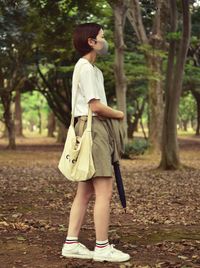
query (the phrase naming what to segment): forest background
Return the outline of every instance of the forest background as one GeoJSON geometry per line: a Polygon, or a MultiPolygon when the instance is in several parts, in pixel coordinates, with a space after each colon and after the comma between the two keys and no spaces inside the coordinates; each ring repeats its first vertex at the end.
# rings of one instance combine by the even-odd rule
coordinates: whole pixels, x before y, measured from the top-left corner
{"type": "Polygon", "coordinates": [[[139,151],[162,152],[162,159],[160,164],[163,168],[176,169],[181,167],[178,150],[176,128],[178,129],[178,135],[189,133],[199,136],[200,131],[199,48],[199,24],[200,12],[199,1],[192,1],[184,6],[178,1],[173,15],[170,10],[175,9],[166,1],[44,1],[1,1],[1,23],[0,34],[1,42],[0,53],[1,57],[0,90],[0,125],[1,137],[8,137],[8,148],[16,149],[15,137],[47,136],[56,138],[56,142],[64,142],[71,117],[71,80],[74,65],[79,57],[74,50],[72,42],[72,34],[75,26],[80,23],[87,22],[96,22],[102,25],[106,38],[109,43],[109,55],[103,58],[99,58],[96,64],[103,71],[108,105],[121,110],[125,113],[124,125],[127,130],[126,150],[127,154],[139,151]],[[170,56],[175,53],[173,61],[174,67],[172,81],[168,75],[170,56]],[[178,66],[180,58],[184,59],[183,66],[178,66]],[[184,51],[180,52],[183,44],[187,46],[184,51]],[[167,86],[172,85],[171,94],[167,86]],[[187,41],[184,35],[187,31],[187,41]],[[180,80],[180,85],[175,83],[180,80]],[[175,133],[170,134],[168,130],[175,133]],[[169,114],[164,114],[168,110],[169,114]]]}

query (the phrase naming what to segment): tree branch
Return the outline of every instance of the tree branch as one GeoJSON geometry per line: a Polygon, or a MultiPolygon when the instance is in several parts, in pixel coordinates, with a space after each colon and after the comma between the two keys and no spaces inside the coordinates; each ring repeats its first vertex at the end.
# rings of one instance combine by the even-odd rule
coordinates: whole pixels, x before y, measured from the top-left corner
{"type": "MultiPolygon", "coordinates": [[[[179,49],[176,63],[174,79],[174,88],[176,88],[176,97],[179,98],[181,93],[182,85],[182,79],[184,71],[184,67],[186,59],[188,49],[189,45],[191,29],[191,22],[189,4],[189,0],[182,0],[183,21],[183,26],[182,37],[179,45],[179,49]]],[[[172,2],[174,1],[172,0],[171,0],[172,2]]]]}
{"type": "Polygon", "coordinates": [[[148,40],[146,32],[144,26],[142,18],[142,15],[140,5],[138,0],[128,0],[130,1],[126,1],[126,3],[128,7],[127,16],[135,32],[139,42],[143,44],[148,44],[148,40]]]}

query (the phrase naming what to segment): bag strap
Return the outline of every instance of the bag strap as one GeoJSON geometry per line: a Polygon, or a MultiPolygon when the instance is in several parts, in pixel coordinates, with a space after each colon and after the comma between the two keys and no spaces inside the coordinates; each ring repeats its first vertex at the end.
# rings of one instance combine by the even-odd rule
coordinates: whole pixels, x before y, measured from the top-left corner
{"type": "MultiPolygon", "coordinates": [[[[80,73],[81,69],[84,64],[88,64],[89,63],[84,63],[79,67],[77,75],[73,77],[74,79],[72,85],[72,87],[75,91],[74,103],[72,113],[70,125],[74,126],[74,119],[75,105],[77,100],[78,86],[80,78],[80,73]]],[[[87,130],[91,131],[92,116],[92,112],[89,103],[88,105],[88,115],[87,126],[87,130]]]]}

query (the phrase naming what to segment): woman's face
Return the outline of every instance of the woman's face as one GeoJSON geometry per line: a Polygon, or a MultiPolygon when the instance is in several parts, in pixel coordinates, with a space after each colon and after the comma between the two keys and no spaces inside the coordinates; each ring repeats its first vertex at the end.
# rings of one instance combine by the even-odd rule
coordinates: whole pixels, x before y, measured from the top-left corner
{"type": "MultiPolygon", "coordinates": [[[[96,35],[96,40],[101,42],[97,42],[97,46],[98,45],[103,43],[105,39],[104,38],[104,33],[103,29],[100,29],[100,30],[97,36],[96,35]]],[[[100,48],[101,50],[102,47],[101,45],[101,47],[97,47],[95,48],[100,48]]]]}
{"type": "Polygon", "coordinates": [[[108,51],[108,44],[104,37],[104,33],[103,29],[100,29],[99,33],[98,31],[98,34],[95,39],[91,38],[88,39],[88,42],[89,44],[97,54],[102,55],[106,55],[108,51]]]}

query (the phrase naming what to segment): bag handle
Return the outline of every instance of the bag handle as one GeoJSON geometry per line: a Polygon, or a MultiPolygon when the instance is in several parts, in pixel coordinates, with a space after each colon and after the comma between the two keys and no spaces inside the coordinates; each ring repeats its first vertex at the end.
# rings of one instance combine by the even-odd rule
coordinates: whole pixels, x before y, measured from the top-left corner
{"type": "MultiPolygon", "coordinates": [[[[75,106],[77,99],[78,87],[78,83],[79,83],[81,67],[85,64],[89,64],[88,63],[84,63],[79,67],[78,72],[76,76],[74,76],[74,79],[72,84],[72,88],[74,88],[76,90],[75,93],[74,103],[72,113],[70,125],[74,126],[74,118],[75,106]]],[[[92,115],[92,111],[89,104],[88,105],[88,112],[87,129],[89,131],[91,131],[92,115]]]]}

